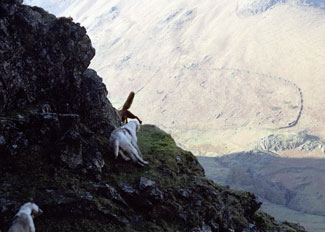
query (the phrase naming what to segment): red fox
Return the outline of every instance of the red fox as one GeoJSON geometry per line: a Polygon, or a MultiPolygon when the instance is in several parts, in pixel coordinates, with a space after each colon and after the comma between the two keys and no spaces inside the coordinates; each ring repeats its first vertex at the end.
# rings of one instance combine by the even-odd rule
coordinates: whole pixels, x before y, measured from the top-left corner
{"type": "Polygon", "coordinates": [[[142,121],[136,116],[129,111],[130,108],[132,104],[135,94],[134,92],[130,92],[129,96],[128,97],[121,110],[118,111],[122,121],[122,123],[126,123],[128,122],[128,118],[133,119],[137,119],[141,125],[142,123],[142,121]]]}

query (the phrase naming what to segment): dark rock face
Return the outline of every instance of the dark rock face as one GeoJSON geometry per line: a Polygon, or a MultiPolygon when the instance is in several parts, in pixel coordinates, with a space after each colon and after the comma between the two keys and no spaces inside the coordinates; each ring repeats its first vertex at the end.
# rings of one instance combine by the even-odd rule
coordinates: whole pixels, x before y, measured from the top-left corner
{"type": "Polygon", "coordinates": [[[99,151],[88,149],[90,145],[84,142],[82,138],[96,134],[107,135],[116,127],[120,125],[118,115],[106,97],[107,93],[105,86],[94,70],[86,69],[95,53],[85,29],[77,24],[73,23],[71,19],[63,18],[58,19],[53,15],[49,14],[40,8],[23,6],[18,2],[14,3],[9,1],[0,3],[1,16],[0,21],[0,117],[1,122],[0,127],[1,134],[0,143],[1,158],[8,163],[13,156],[24,153],[29,148],[34,146],[43,151],[48,150],[54,160],[63,162],[71,168],[77,168],[85,166],[84,160],[87,153],[95,164],[99,168],[102,161],[94,160],[93,156],[98,158],[99,151]]]}
{"type": "Polygon", "coordinates": [[[95,132],[105,130],[111,131],[118,123],[118,118],[107,98],[107,91],[102,81],[93,70],[86,70],[95,53],[85,29],[77,24],[73,23],[71,19],[63,18],[57,19],[40,8],[23,6],[19,4],[1,3],[0,7],[2,14],[0,21],[1,40],[0,47],[0,115],[16,110],[28,109],[28,107],[38,105],[40,109],[42,105],[47,104],[47,111],[66,114],[80,114],[80,122],[86,125],[95,132]]]}
{"type": "Polygon", "coordinates": [[[297,225],[276,223],[270,216],[258,211],[260,205],[253,194],[245,192],[237,192],[217,185],[205,178],[203,169],[193,155],[177,147],[170,136],[153,126],[143,126],[139,135],[139,145],[144,157],[151,164],[145,167],[137,167],[131,162],[126,162],[120,159],[115,160],[108,143],[110,133],[115,127],[120,125],[120,118],[106,97],[106,88],[94,70],[86,69],[95,53],[84,28],[65,18],[58,19],[39,8],[25,6],[17,1],[1,1],[0,6],[0,179],[0,230],[7,230],[12,218],[23,203],[30,201],[37,203],[44,212],[41,219],[35,218],[36,230],[41,231],[242,231],[305,231],[297,225]]]}

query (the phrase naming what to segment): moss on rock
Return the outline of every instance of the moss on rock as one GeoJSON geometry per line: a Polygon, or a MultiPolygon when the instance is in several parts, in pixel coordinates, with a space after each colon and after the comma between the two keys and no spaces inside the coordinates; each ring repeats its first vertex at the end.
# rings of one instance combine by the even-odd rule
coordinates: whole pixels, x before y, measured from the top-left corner
{"type": "MultiPolygon", "coordinates": [[[[75,170],[52,162],[47,155],[35,149],[27,150],[25,154],[20,156],[14,166],[0,167],[4,175],[0,179],[0,199],[6,203],[5,215],[0,228],[6,228],[10,219],[21,204],[27,201],[34,201],[45,211],[41,218],[34,220],[39,231],[191,231],[203,231],[208,228],[212,231],[272,231],[303,231],[303,229],[291,224],[282,224],[275,222],[273,218],[262,212],[257,211],[260,206],[253,194],[242,191],[234,191],[218,185],[204,177],[204,172],[196,158],[189,152],[177,147],[171,136],[152,125],[143,125],[138,136],[138,142],[144,158],[151,163],[145,167],[140,167],[119,158],[115,160],[111,152],[108,148],[104,158],[105,164],[101,173],[94,174],[85,168],[75,170]]],[[[101,141],[94,135],[92,141],[101,141]]],[[[104,145],[100,142],[96,146],[104,145]]]]}

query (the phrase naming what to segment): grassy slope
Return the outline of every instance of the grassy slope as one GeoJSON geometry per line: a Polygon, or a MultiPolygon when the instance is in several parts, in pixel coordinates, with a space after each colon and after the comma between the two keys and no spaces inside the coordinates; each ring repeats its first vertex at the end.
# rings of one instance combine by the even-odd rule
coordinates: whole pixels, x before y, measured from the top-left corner
{"type": "MultiPolygon", "coordinates": [[[[35,220],[36,228],[40,231],[153,231],[183,231],[201,224],[203,219],[208,221],[213,217],[223,228],[241,228],[248,227],[251,222],[260,228],[277,231],[302,231],[294,225],[276,223],[272,218],[261,211],[255,212],[256,203],[252,194],[244,191],[236,191],[217,185],[204,177],[204,172],[196,158],[189,152],[177,147],[172,137],[154,126],[144,125],[139,134],[139,144],[145,159],[151,164],[143,168],[120,159],[114,160],[112,154],[106,152],[105,165],[101,175],[96,177],[87,172],[81,173],[77,170],[72,170],[58,164],[54,165],[48,160],[48,156],[38,150],[37,146],[28,153],[21,154],[17,162],[7,167],[0,166],[1,172],[5,174],[0,177],[0,197],[13,202],[14,207],[0,223],[8,223],[20,204],[27,201],[34,201],[39,204],[44,211],[43,215],[35,220]],[[143,194],[131,201],[121,191],[119,184],[124,183],[139,192],[139,181],[142,176],[154,181],[164,197],[163,201],[155,202],[153,208],[146,208],[141,206],[141,201],[146,198],[143,194]],[[122,202],[93,189],[95,185],[102,183],[107,184],[118,190],[130,205],[126,207],[122,202]],[[188,212],[187,220],[182,220],[178,215],[182,212],[188,212]],[[190,193],[189,197],[180,196],[180,190],[190,193]],[[193,205],[193,200],[199,203],[199,207],[193,205]],[[136,214],[140,222],[134,222],[136,214]],[[29,168],[36,164],[38,168],[29,168]]],[[[107,145],[107,137],[95,137],[87,142],[101,141],[101,145],[107,145]]]]}

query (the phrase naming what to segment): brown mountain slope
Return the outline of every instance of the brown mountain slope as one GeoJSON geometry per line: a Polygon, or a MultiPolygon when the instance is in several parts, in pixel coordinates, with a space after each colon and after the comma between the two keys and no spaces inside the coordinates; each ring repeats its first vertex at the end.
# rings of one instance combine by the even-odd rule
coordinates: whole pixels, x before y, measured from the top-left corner
{"type": "MultiPolygon", "coordinates": [[[[112,102],[117,107],[121,107],[130,90],[136,92],[135,102],[132,107],[145,122],[156,124],[168,130],[182,146],[192,150],[197,154],[206,155],[222,154],[251,149],[255,146],[255,142],[271,133],[270,129],[284,127],[294,122],[300,111],[299,121],[294,128],[284,130],[297,132],[307,129],[310,134],[324,137],[324,90],[325,18],[322,10],[311,7],[306,7],[292,3],[277,4],[258,14],[244,14],[247,1],[229,1],[225,0],[200,2],[180,0],[176,1],[144,2],[135,3],[124,1],[98,3],[83,0],[75,2],[61,12],[62,15],[71,16],[86,27],[93,39],[97,54],[91,65],[97,70],[107,83],[112,102]],[[124,88],[120,89],[122,83],[124,88]]],[[[261,3],[270,1],[255,1],[261,3]]]]}

